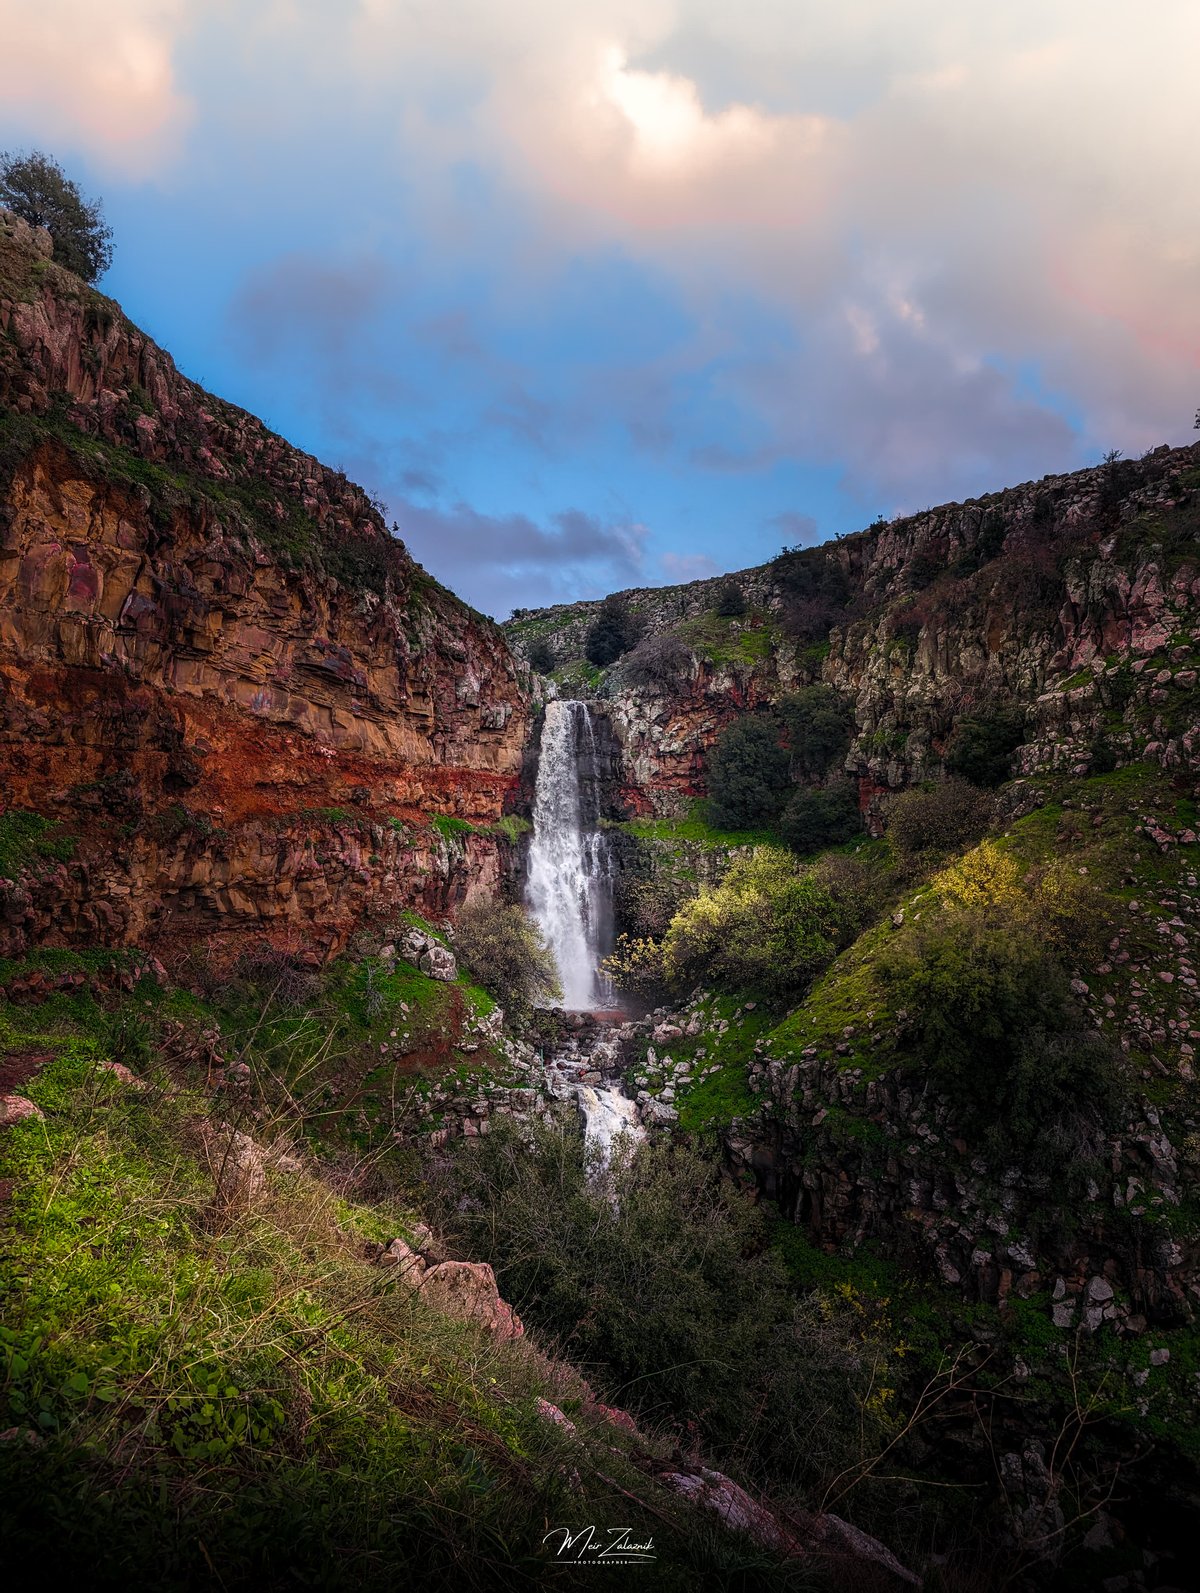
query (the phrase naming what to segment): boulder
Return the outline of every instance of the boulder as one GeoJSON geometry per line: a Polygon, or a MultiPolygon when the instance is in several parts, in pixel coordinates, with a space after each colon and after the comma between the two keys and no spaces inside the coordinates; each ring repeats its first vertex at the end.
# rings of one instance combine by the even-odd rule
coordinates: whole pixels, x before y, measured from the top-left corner
{"type": "Polygon", "coordinates": [[[418,965],[421,971],[434,980],[450,982],[456,980],[458,973],[456,959],[450,950],[435,941],[421,953],[418,965]]]}
{"type": "Polygon", "coordinates": [[[205,1121],[200,1130],[200,1136],[215,1186],[213,1209],[221,1217],[233,1216],[248,1210],[265,1191],[268,1169],[293,1173],[301,1171],[301,1163],[281,1146],[264,1146],[242,1131],[205,1121]]]}
{"type": "Polygon", "coordinates": [[[641,1109],[643,1119],[648,1125],[662,1127],[669,1126],[678,1121],[678,1111],[665,1100],[658,1100],[651,1098],[644,1103],[641,1109]]]}
{"type": "Polygon", "coordinates": [[[787,1555],[800,1555],[803,1547],[798,1537],[769,1511],[757,1503],[737,1484],[720,1472],[700,1467],[693,1470],[666,1473],[660,1479],[663,1484],[691,1504],[714,1514],[730,1530],[741,1532],[763,1547],[787,1555]]]}
{"type": "Polygon", "coordinates": [[[397,1267],[402,1280],[414,1287],[419,1287],[426,1271],[426,1263],[422,1256],[412,1249],[402,1237],[396,1237],[383,1247],[377,1258],[377,1264],[384,1268],[397,1267]]]}
{"type": "Polygon", "coordinates": [[[860,1562],[865,1561],[881,1569],[897,1582],[920,1587],[921,1578],[901,1564],[884,1544],[836,1515],[825,1514],[816,1518],[813,1524],[815,1534],[822,1545],[839,1554],[860,1562]]]}
{"type": "Polygon", "coordinates": [[[476,1323],[502,1342],[523,1336],[525,1328],[511,1306],[500,1297],[493,1270],[487,1263],[448,1261],[428,1269],[423,1277],[422,1294],[429,1303],[448,1314],[476,1323]]]}
{"type": "Polygon", "coordinates": [[[11,1094],[0,1097],[0,1127],[9,1127],[28,1118],[43,1118],[44,1114],[36,1104],[24,1096],[11,1094]]]}
{"type": "Polygon", "coordinates": [[[101,1061],[95,1065],[98,1071],[109,1075],[119,1083],[135,1089],[140,1089],[144,1087],[142,1082],[123,1064],[110,1061],[101,1061]]]}
{"type": "Polygon", "coordinates": [[[576,1426],[559,1407],[539,1396],[536,1400],[535,1404],[538,1414],[544,1419],[560,1427],[568,1433],[573,1434],[577,1431],[576,1426]]]}

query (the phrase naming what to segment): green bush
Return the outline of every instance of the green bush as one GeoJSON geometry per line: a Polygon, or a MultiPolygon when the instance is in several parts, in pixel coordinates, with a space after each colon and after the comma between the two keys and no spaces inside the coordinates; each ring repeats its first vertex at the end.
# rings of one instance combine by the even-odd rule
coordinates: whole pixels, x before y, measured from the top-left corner
{"type": "Polygon", "coordinates": [[[473,974],[479,984],[511,1011],[520,1012],[562,997],[553,956],[528,914],[520,905],[495,901],[470,905],[461,911],[455,927],[454,944],[457,953],[473,974]]]}
{"type": "Polygon", "coordinates": [[[666,977],[683,992],[704,981],[736,990],[755,990],[768,997],[787,999],[806,988],[812,977],[832,959],[853,928],[852,913],[814,871],[801,869],[791,855],[782,849],[761,847],[734,862],[719,885],[701,890],[673,919],[662,944],[666,977]]]}
{"type": "Polygon", "coordinates": [[[985,1133],[996,1153],[1046,1172],[1061,1166],[1064,1157],[1082,1158],[1119,1097],[1120,1068],[1111,1046],[1093,1027],[1070,989],[1069,960],[1095,945],[1103,933],[1088,892],[1057,869],[1023,882],[1012,859],[987,842],[933,882],[937,897],[880,959],[879,970],[923,1063],[985,1133]]]}
{"type": "Polygon", "coordinates": [[[608,1398],[653,1420],[696,1430],[735,1466],[815,1489],[882,1441],[887,1419],[870,1397],[872,1364],[882,1371],[886,1354],[855,1312],[792,1297],[779,1256],[768,1247],[766,1220],[710,1162],[689,1151],[660,1149],[617,1161],[609,1180],[597,1177],[575,1134],[537,1128],[530,1137],[501,1124],[483,1142],[457,1141],[450,1163],[431,1168],[430,1180],[442,1217],[464,1252],[491,1261],[503,1292],[530,1323],[555,1336],[573,1360],[588,1365],[608,1398]]]}
{"type": "Polygon", "coordinates": [[[862,832],[862,821],[855,788],[851,781],[840,780],[827,787],[798,790],[789,802],[780,822],[780,832],[785,842],[799,855],[809,855],[826,847],[837,845],[862,832]]]}
{"type": "Polygon", "coordinates": [[[606,668],[635,646],[641,634],[641,627],[627,599],[618,594],[605,598],[587,635],[585,645],[585,657],[599,668],[606,668]]]}
{"type": "Polygon", "coordinates": [[[714,607],[715,611],[720,617],[735,618],[743,616],[746,612],[747,606],[744,594],[739,584],[731,579],[724,581],[717,591],[714,607]]]}
{"type": "Polygon", "coordinates": [[[708,755],[706,772],[709,792],[709,818],[716,828],[735,830],[763,825],[777,818],[786,803],[790,787],[788,755],[780,744],[781,724],[772,716],[747,716],[736,720],[721,732],[708,755]]]}
{"type": "Polygon", "coordinates": [[[902,861],[909,862],[925,854],[946,853],[979,836],[987,826],[991,804],[986,794],[966,780],[951,776],[939,783],[912,788],[891,799],[887,807],[887,835],[892,848],[902,861]]]}
{"type": "Polygon", "coordinates": [[[669,990],[669,980],[665,964],[663,942],[650,936],[637,936],[622,932],[617,937],[614,949],[601,963],[602,971],[617,990],[654,1000],[669,990]]]}
{"type": "Polygon", "coordinates": [[[528,661],[532,669],[541,674],[549,674],[555,665],[555,657],[553,649],[548,641],[544,637],[533,642],[528,651],[528,661]]]}
{"type": "Polygon", "coordinates": [[[53,242],[53,260],[92,283],[108,269],[112,259],[112,231],[104,222],[99,202],[86,199],[75,182],[69,178],[55,160],[38,150],[26,154],[0,153],[0,203],[34,227],[47,229],[53,242]]]}
{"type": "Polygon", "coordinates": [[[1009,777],[1012,754],[1024,739],[1024,716],[1020,709],[1002,709],[986,716],[965,716],[957,721],[947,746],[944,761],[948,771],[964,778],[979,787],[996,787],[1009,777]]]}
{"type": "Polygon", "coordinates": [[[775,706],[785,725],[794,762],[799,769],[810,776],[820,776],[844,757],[850,743],[853,721],[850,706],[831,686],[816,684],[783,696],[775,706]]]}

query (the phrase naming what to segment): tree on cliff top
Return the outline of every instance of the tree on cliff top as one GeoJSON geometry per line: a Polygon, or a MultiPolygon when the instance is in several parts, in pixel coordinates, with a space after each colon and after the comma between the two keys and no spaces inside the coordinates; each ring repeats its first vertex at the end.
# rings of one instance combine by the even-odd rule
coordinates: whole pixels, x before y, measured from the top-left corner
{"type": "Polygon", "coordinates": [[[637,644],[643,629],[626,598],[618,593],[605,598],[587,635],[585,643],[585,657],[599,668],[606,668],[637,644]]]}
{"type": "Polygon", "coordinates": [[[32,226],[47,229],[53,242],[53,260],[92,283],[112,264],[112,231],[104,222],[99,201],[86,199],[54,159],[37,150],[26,154],[0,152],[0,203],[32,226]]]}

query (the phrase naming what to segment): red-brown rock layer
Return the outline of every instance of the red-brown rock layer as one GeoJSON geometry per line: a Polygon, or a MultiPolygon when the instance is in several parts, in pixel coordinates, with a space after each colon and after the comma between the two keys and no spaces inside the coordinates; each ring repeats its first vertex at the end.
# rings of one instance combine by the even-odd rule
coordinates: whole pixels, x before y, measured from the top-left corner
{"type": "Polygon", "coordinates": [[[462,605],[415,564],[362,490],[195,385],[111,303],[48,261],[44,238],[0,211],[0,806],[42,813],[79,841],[74,860],[40,865],[12,884],[0,911],[0,954],[38,944],[139,944],[166,951],[204,936],[229,951],[251,935],[338,948],[362,914],[408,905],[439,913],[499,880],[504,842],[490,831],[516,792],[529,720],[528,678],[495,625],[462,605]],[[444,836],[430,818],[448,814],[475,827],[444,836]]]}

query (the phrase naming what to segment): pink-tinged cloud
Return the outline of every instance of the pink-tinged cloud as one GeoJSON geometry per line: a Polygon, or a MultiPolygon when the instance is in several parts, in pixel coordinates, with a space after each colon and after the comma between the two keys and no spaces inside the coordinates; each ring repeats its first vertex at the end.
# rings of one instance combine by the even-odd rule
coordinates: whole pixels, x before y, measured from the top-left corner
{"type": "Polygon", "coordinates": [[[41,144],[83,147],[99,168],[137,178],[162,170],[178,152],[191,109],[177,82],[174,61],[175,44],[187,25],[187,0],[75,0],[0,0],[0,100],[7,118],[23,120],[41,144]]]}
{"type": "MultiPolygon", "coordinates": [[[[315,160],[325,162],[302,239],[281,240],[282,276],[250,310],[309,292],[296,250],[340,254],[346,230],[387,252],[389,204],[404,197],[403,250],[470,277],[482,297],[427,317],[420,336],[456,364],[504,385],[483,420],[516,448],[542,449],[548,421],[583,432],[603,405],[645,454],[674,445],[707,480],[791,460],[841,468],[854,493],[906,506],[1077,462],[1085,452],[1186,436],[1200,393],[1200,251],[1193,214],[1200,173],[1193,78],[1200,55],[1200,7],[1195,0],[1156,0],[1132,18],[1126,0],[1010,0],[991,6],[930,0],[474,0],[43,0],[0,0],[0,97],[42,137],[87,139],[110,165],[135,173],[172,160],[188,111],[179,80],[196,96],[197,137],[234,125],[254,148],[228,180],[240,204],[253,206],[253,181],[307,193],[315,160]],[[691,329],[686,344],[619,375],[577,362],[549,395],[487,348],[486,324],[533,322],[572,262],[591,253],[619,254],[668,284],[691,329]],[[736,436],[713,423],[690,433],[677,394],[692,382],[751,422],[736,436]],[[474,210],[456,197],[462,171],[482,172],[502,211],[474,210]],[[747,337],[738,307],[752,300],[772,332],[747,337]],[[330,187],[329,171],[363,177],[357,195],[330,187]],[[208,72],[183,72],[200,33],[208,72]],[[236,65],[240,99],[230,109],[226,62],[236,65]]],[[[320,296],[326,279],[319,261],[308,272],[320,296]]],[[[362,299],[371,284],[355,276],[346,290],[362,299]]]]}

